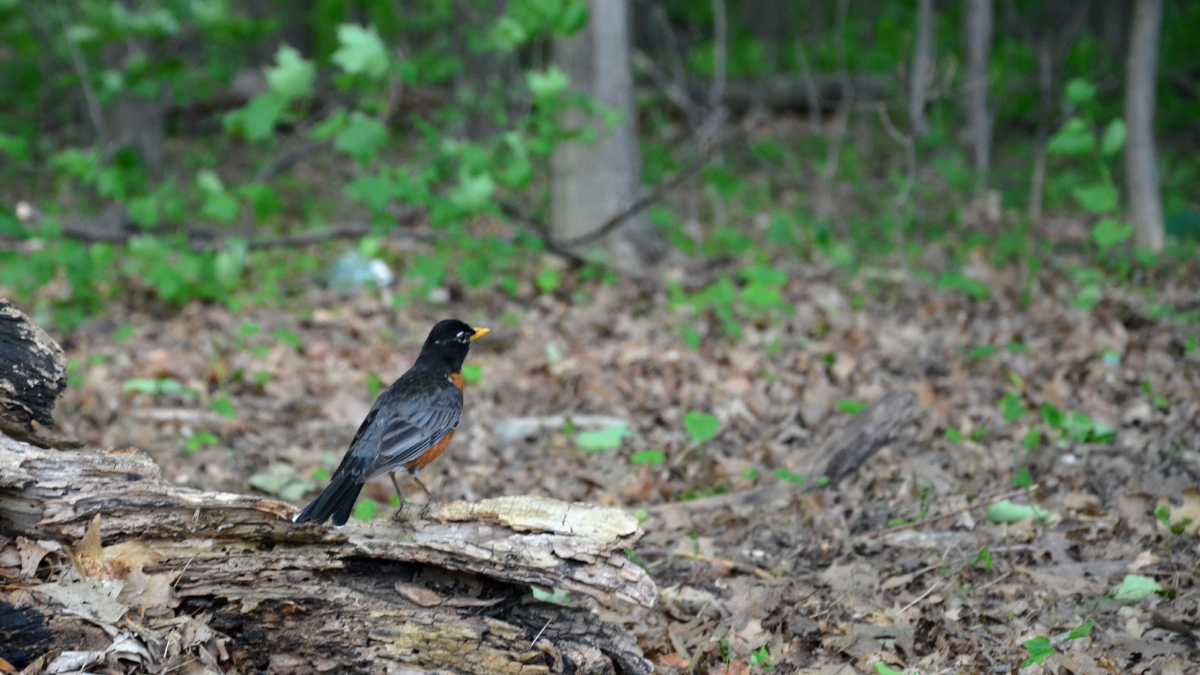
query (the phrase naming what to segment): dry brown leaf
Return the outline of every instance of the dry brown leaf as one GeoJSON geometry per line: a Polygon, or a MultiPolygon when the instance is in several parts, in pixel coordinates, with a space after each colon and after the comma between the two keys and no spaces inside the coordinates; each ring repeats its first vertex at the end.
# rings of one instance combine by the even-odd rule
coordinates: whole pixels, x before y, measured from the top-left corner
{"type": "Polygon", "coordinates": [[[397,593],[407,600],[421,607],[432,607],[440,605],[444,602],[444,597],[437,592],[420,585],[401,581],[397,581],[395,585],[395,589],[397,593]]]}
{"type": "Polygon", "coordinates": [[[682,657],[678,652],[672,652],[670,653],[659,656],[656,661],[657,665],[668,667],[688,668],[692,662],[682,657]]]}
{"type": "Polygon", "coordinates": [[[1151,513],[1151,506],[1153,502],[1153,497],[1147,493],[1128,493],[1118,496],[1116,509],[1120,522],[1138,532],[1154,531],[1154,520],[1151,513]]]}

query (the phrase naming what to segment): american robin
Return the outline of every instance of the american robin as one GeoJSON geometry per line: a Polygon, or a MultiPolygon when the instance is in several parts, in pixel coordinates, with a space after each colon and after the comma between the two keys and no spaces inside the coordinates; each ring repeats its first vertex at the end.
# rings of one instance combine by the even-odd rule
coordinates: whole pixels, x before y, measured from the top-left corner
{"type": "Polygon", "coordinates": [[[353,439],[345,456],[322,493],[292,519],[297,523],[310,522],[323,523],[331,517],[335,525],[345,525],[352,511],[358,495],[366,482],[385,473],[390,474],[398,495],[400,491],[393,472],[406,468],[415,479],[418,470],[436,459],[448,445],[460,420],[463,405],[461,368],[473,341],[491,331],[486,328],[473,328],[458,320],[444,320],[433,327],[414,365],[378,397],[353,439]]]}

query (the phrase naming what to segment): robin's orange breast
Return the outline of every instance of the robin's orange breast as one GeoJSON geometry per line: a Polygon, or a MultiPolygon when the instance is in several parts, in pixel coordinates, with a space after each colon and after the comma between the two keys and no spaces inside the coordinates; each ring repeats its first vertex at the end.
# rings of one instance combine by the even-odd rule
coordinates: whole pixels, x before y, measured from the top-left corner
{"type": "Polygon", "coordinates": [[[424,467],[436,459],[446,449],[455,433],[453,429],[441,440],[424,453],[404,466],[407,468],[412,469],[419,469],[424,467]]]}

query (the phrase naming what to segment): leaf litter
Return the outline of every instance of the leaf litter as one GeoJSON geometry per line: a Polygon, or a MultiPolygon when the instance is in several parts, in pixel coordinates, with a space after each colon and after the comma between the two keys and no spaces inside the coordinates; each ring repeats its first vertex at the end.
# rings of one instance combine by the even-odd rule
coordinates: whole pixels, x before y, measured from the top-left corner
{"type": "MultiPolygon", "coordinates": [[[[1197,625],[1196,533],[1200,517],[1200,354],[1185,348],[1198,327],[1158,315],[1116,293],[1084,311],[1047,292],[1022,308],[1016,275],[984,267],[986,298],[893,277],[869,286],[820,262],[790,269],[778,292],[789,311],[741,325],[741,340],[726,339],[720,318],[674,310],[666,293],[623,281],[607,286],[562,275],[555,295],[526,286],[517,299],[489,291],[454,288],[450,306],[391,306],[369,294],[350,299],[310,290],[298,315],[266,307],[238,313],[196,303],[172,314],[132,307],[118,308],[64,340],[80,381],[66,391],[57,414],[68,431],[97,446],[138,446],[151,453],[174,482],[217,491],[267,490],[302,503],[326,482],[376,392],[410,365],[430,324],[452,314],[496,330],[470,354],[477,381],[467,387],[465,415],[453,445],[421,475],[440,501],[523,493],[620,505],[637,515],[648,533],[630,555],[653,574],[662,594],[655,610],[595,609],[632,630],[659,672],[738,673],[1015,672],[1037,647],[1040,660],[1021,672],[1174,672],[1194,666],[1191,639],[1178,628],[1197,625]],[[691,510],[689,505],[814,476],[816,450],[870,403],[895,390],[914,392],[921,412],[900,434],[844,480],[811,490],[790,489],[777,507],[732,506],[691,510]],[[179,386],[125,389],[126,381],[164,379],[179,386]],[[132,337],[114,342],[111,335],[122,325],[134,326],[132,337]],[[1088,635],[1065,638],[1087,624],[1088,635]]],[[[70,559],[72,552],[39,551],[39,543],[0,540],[0,570],[80,592],[54,594],[102,613],[104,601],[173,614],[169,587],[141,571],[154,552],[83,543],[68,574],[47,576],[46,556],[70,559]]],[[[1194,292],[1167,279],[1158,290],[1159,303],[1194,303],[1194,292]]],[[[390,505],[391,484],[384,478],[367,486],[366,497],[390,505]]],[[[211,630],[188,647],[215,659],[211,630]]],[[[405,496],[420,503],[425,495],[409,483],[405,496]]],[[[704,272],[677,270],[672,278],[702,278],[704,272]]]]}

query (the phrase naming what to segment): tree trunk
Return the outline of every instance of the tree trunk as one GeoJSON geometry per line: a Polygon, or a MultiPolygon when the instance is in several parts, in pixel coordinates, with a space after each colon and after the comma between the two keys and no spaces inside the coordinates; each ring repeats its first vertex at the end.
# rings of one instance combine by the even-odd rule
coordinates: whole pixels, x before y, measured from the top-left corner
{"type": "MultiPolygon", "coordinates": [[[[647,574],[623,555],[643,534],[636,520],[619,509],[533,497],[503,497],[475,503],[456,502],[405,508],[396,520],[349,524],[343,528],[292,524],[295,506],[267,498],[201,491],[167,484],[150,458],[134,449],[87,451],[42,449],[0,433],[0,672],[104,672],[194,673],[251,672],[310,673],[320,672],[559,673],[652,673],[630,633],[587,610],[533,600],[528,586],[562,589],[610,605],[654,605],[657,590],[647,574]]],[[[34,355],[29,362],[44,365],[46,344],[21,314],[16,351],[34,355]]],[[[58,394],[52,376],[34,397],[20,396],[26,403],[58,394]]]]}
{"type": "Polygon", "coordinates": [[[966,19],[965,34],[966,44],[965,105],[968,122],[968,138],[972,153],[975,172],[977,192],[981,193],[987,188],[987,176],[990,164],[991,118],[988,101],[988,93],[990,86],[990,58],[993,36],[993,0],[966,0],[966,19]]]}
{"type": "Polygon", "coordinates": [[[929,131],[925,113],[925,109],[934,71],[934,32],[935,22],[933,0],[919,0],[916,35],[912,67],[909,84],[909,114],[912,133],[915,137],[924,136],[929,131]]]}
{"type": "Polygon", "coordinates": [[[1162,0],[1136,0],[1130,36],[1126,76],[1125,120],[1128,128],[1127,143],[1125,147],[1125,171],[1137,246],[1160,252],[1164,245],[1164,226],[1160,179],[1158,171],[1153,129],[1154,121],[1158,52],[1163,10],[1162,0]]]}
{"type": "MultiPolygon", "coordinates": [[[[622,113],[614,129],[607,129],[601,115],[589,116],[574,108],[563,121],[568,128],[592,127],[597,134],[593,143],[571,142],[560,145],[553,155],[553,233],[556,239],[567,242],[587,235],[639,197],[641,189],[641,161],[636,129],[637,111],[634,104],[629,35],[628,0],[589,0],[589,21],[577,34],[554,45],[554,61],[567,76],[573,88],[588,93],[597,103],[622,113]]],[[[605,240],[613,264],[626,273],[644,275],[646,265],[658,259],[665,250],[665,242],[644,213],[629,220],[605,240]]]]}

